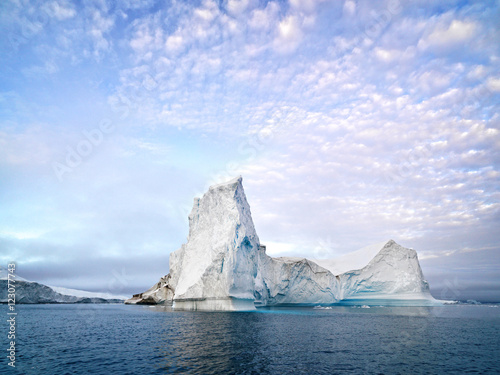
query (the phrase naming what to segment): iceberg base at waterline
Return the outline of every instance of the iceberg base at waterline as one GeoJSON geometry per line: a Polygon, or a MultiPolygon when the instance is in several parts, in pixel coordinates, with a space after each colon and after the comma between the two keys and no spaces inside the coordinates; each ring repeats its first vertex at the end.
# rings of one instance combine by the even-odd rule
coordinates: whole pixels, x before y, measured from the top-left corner
{"type": "Polygon", "coordinates": [[[241,299],[229,297],[228,298],[188,299],[184,300],[178,299],[173,301],[172,304],[173,309],[187,311],[250,311],[256,309],[254,299],[241,299]]]}
{"type": "Polygon", "coordinates": [[[240,176],[226,183],[211,186],[202,198],[195,198],[193,208],[189,216],[189,233],[186,244],[170,255],[170,272],[148,290],[125,301],[126,304],[171,304],[175,310],[220,310],[225,311],[252,310],[258,307],[286,306],[371,305],[426,306],[443,304],[431,296],[428,285],[421,270],[416,251],[401,246],[392,240],[380,245],[355,252],[351,257],[345,255],[339,259],[316,260],[289,257],[273,258],[266,254],[266,247],[261,244],[255,229],[240,176]]]}
{"type": "Polygon", "coordinates": [[[405,296],[397,296],[389,297],[386,295],[381,296],[371,296],[371,298],[361,298],[343,299],[337,302],[335,305],[346,306],[397,306],[401,307],[406,306],[420,307],[431,306],[442,306],[444,301],[436,300],[430,294],[427,298],[423,298],[419,295],[411,297],[405,298],[405,296]]]}

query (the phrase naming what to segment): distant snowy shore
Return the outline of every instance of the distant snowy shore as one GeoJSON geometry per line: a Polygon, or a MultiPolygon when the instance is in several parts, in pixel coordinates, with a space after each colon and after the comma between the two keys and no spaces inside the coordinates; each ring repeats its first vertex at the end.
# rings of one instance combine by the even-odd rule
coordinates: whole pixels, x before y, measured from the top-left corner
{"type": "MultiPolygon", "coordinates": [[[[96,293],[79,290],[56,287],[50,287],[37,282],[29,281],[19,276],[15,275],[13,279],[11,275],[11,285],[14,279],[15,292],[15,304],[59,303],[122,303],[126,298],[121,296],[117,296],[107,293],[96,293]]],[[[0,266],[0,303],[8,303],[8,296],[8,271],[0,266]]]]}

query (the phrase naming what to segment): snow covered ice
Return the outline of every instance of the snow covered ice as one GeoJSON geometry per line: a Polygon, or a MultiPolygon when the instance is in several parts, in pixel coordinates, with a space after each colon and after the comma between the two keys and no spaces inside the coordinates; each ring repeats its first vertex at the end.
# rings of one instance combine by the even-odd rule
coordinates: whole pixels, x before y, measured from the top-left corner
{"type": "Polygon", "coordinates": [[[266,255],[264,246],[259,257],[259,270],[256,285],[255,296],[256,294],[256,303],[261,306],[288,305],[306,305],[329,304],[337,302],[340,291],[340,286],[339,281],[331,272],[315,263],[305,258],[297,258],[287,257],[273,258],[266,255]]]}
{"type": "Polygon", "coordinates": [[[359,270],[349,271],[340,275],[341,285],[341,294],[340,298],[343,300],[354,299],[389,299],[412,300],[421,300],[432,299],[429,290],[429,285],[424,279],[423,274],[418,261],[417,254],[415,250],[405,248],[390,240],[366,266],[359,270]]]}
{"type": "Polygon", "coordinates": [[[428,305],[437,303],[430,294],[428,285],[423,276],[415,250],[405,248],[392,241],[368,247],[334,260],[316,260],[288,257],[273,258],[267,255],[265,246],[261,245],[252,220],[250,207],[247,201],[240,176],[226,183],[211,186],[202,198],[195,198],[193,208],[189,216],[189,234],[186,243],[170,255],[170,273],[162,278],[146,292],[135,295],[125,303],[132,304],[148,304],[171,303],[175,309],[188,310],[251,310],[258,306],[308,305],[314,306],[341,303],[365,305],[372,301],[406,304],[428,305]]]}

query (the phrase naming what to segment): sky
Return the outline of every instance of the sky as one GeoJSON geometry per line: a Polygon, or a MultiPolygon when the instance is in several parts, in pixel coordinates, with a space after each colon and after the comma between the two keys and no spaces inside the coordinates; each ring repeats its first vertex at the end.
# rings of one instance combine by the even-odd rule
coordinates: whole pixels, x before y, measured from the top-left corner
{"type": "Polygon", "coordinates": [[[211,185],[241,175],[258,235],[270,255],[331,258],[389,239],[416,250],[435,298],[500,301],[500,1],[402,1],[306,0],[271,1],[255,0],[184,1],[125,0],[51,1],[5,0],[0,9],[0,266],[15,261],[20,276],[49,285],[121,294],[141,293],[168,272],[168,256],[186,241],[189,214],[194,197],[200,197],[211,185]]]}

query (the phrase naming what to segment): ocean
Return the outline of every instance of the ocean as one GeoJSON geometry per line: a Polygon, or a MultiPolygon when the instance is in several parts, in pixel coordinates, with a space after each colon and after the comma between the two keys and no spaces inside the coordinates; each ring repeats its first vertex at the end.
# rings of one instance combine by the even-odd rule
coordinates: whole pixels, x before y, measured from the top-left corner
{"type": "MultiPolygon", "coordinates": [[[[0,366],[0,374],[52,375],[66,374],[310,374],[500,374],[500,307],[496,305],[451,305],[439,307],[366,307],[334,306],[328,309],[298,308],[260,309],[256,312],[179,312],[167,307],[116,305],[71,305],[16,305],[16,368],[8,366],[8,323],[2,324],[3,357],[0,366]]],[[[1,311],[7,321],[7,306],[1,305],[1,311]]]]}

